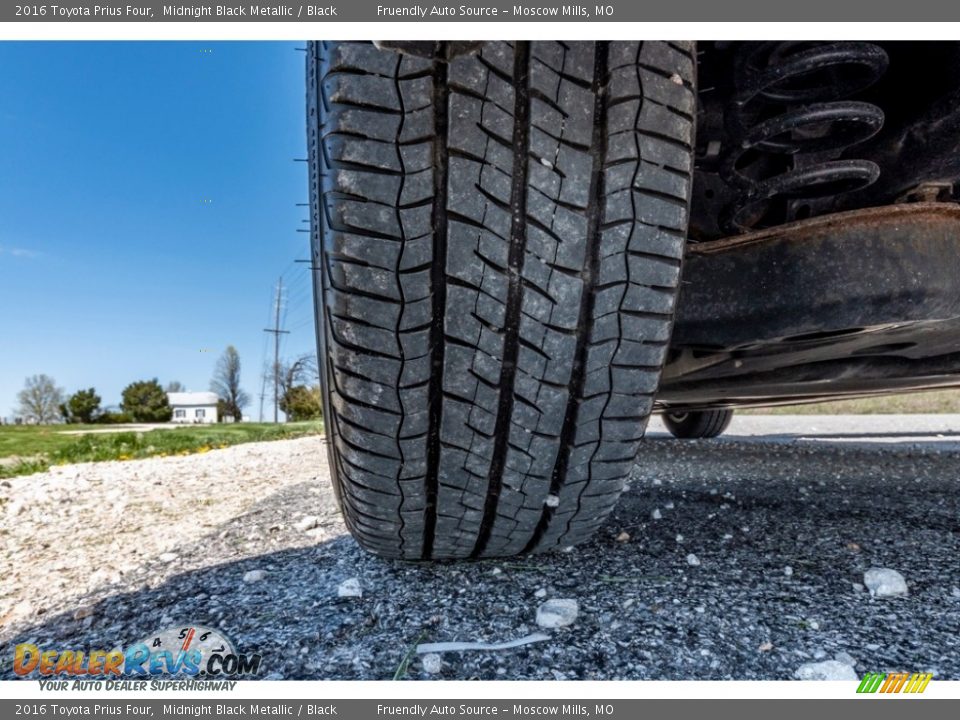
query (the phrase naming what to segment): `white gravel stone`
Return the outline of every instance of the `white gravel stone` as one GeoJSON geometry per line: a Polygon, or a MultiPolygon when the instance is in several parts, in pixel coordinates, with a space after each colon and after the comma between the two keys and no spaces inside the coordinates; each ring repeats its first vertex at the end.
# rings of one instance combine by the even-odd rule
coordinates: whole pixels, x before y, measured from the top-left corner
{"type": "Polygon", "coordinates": [[[159,555],[159,560],[163,562],[168,563],[173,561],[177,559],[177,554],[170,552],[166,552],[159,555]]]}
{"type": "Polygon", "coordinates": [[[436,674],[441,673],[443,662],[439,654],[433,653],[425,654],[421,660],[423,669],[427,674],[436,674]]]}
{"type": "Polygon", "coordinates": [[[795,677],[801,680],[842,680],[846,681],[859,679],[855,670],[851,666],[835,660],[825,660],[825,661],[814,663],[807,663],[799,667],[794,673],[795,677]]]}
{"type": "Polygon", "coordinates": [[[537,598],[542,598],[546,597],[548,591],[544,588],[539,588],[533,595],[537,598]]]}
{"type": "Polygon", "coordinates": [[[338,585],[338,597],[344,598],[351,597],[362,597],[362,590],[359,579],[355,577],[344,580],[338,585]]]}
{"type": "Polygon", "coordinates": [[[793,570],[792,566],[787,565],[789,566],[785,566],[783,570],[783,574],[787,577],[791,577],[793,574],[793,570]]]}
{"type": "Polygon", "coordinates": [[[651,513],[651,518],[655,520],[659,520],[662,518],[662,514],[659,508],[655,508],[651,513]]]}
{"type": "Polygon", "coordinates": [[[548,507],[554,507],[554,508],[559,506],[560,498],[555,495],[550,494],[545,497],[544,504],[548,507]]]}
{"type": "Polygon", "coordinates": [[[678,544],[682,544],[684,541],[684,536],[681,534],[677,534],[675,539],[678,544]]]}
{"type": "Polygon", "coordinates": [[[266,578],[266,571],[259,569],[246,572],[243,577],[243,581],[247,583],[253,583],[261,581],[266,578]]]}
{"type": "Polygon", "coordinates": [[[693,566],[700,566],[701,562],[697,556],[693,553],[689,553],[686,557],[686,561],[688,565],[693,566]]]}
{"type": "Polygon", "coordinates": [[[880,597],[899,596],[908,595],[908,589],[904,577],[895,570],[883,568],[870,568],[864,574],[864,584],[873,596],[880,597]]]}
{"type": "Polygon", "coordinates": [[[537,625],[544,628],[556,628],[568,626],[574,623],[577,617],[579,609],[577,601],[573,599],[552,599],[544,602],[537,608],[536,619],[537,625]]]}
{"type": "Polygon", "coordinates": [[[295,529],[300,532],[305,532],[314,528],[318,525],[319,519],[318,517],[311,515],[306,515],[294,524],[295,529]]]}
{"type": "Polygon", "coordinates": [[[849,654],[845,652],[840,652],[835,654],[834,658],[836,661],[851,667],[855,667],[857,663],[856,659],[849,654]]]}

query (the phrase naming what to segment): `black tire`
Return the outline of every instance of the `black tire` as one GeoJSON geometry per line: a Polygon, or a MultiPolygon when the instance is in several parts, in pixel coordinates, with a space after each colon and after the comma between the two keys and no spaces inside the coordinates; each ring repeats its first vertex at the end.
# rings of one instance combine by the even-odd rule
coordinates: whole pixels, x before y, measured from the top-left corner
{"type": "Polygon", "coordinates": [[[316,43],[308,51],[308,130],[315,285],[332,475],[347,525],[363,547],[382,556],[416,559],[504,556],[571,545],[588,538],[613,507],[632,468],[651,408],[670,334],[689,209],[692,164],[695,66],[692,44],[653,42],[489,42],[474,54],[445,62],[378,49],[369,43],[316,43]]]}
{"type": "Polygon", "coordinates": [[[676,412],[664,413],[663,422],[672,435],[677,438],[686,439],[705,439],[718,437],[728,428],[734,413],[732,409],[717,409],[716,410],[685,412],[676,412]]]}

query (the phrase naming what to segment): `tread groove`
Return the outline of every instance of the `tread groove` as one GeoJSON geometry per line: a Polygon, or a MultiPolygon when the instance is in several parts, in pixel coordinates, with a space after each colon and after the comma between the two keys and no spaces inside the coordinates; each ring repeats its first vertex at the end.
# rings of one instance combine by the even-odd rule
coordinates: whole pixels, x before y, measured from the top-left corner
{"type": "MultiPolygon", "coordinates": [[[[448,68],[445,62],[435,61],[433,71],[433,93],[435,133],[434,156],[434,201],[432,213],[433,236],[431,282],[433,323],[430,334],[431,360],[431,380],[428,393],[429,419],[430,425],[427,440],[427,470],[425,480],[426,491],[421,559],[432,559],[436,527],[438,486],[441,446],[440,437],[443,403],[443,380],[445,356],[446,281],[447,217],[447,179],[449,168],[448,141],[449,87],[447,83],[448,68]]],[[[440,43],[439,53],[442,58],[445,43],[440,43]]]]}
{"type": "MultiPolygon", "coordinates": [[[[606,95],[605,91],[609,46],[607,42],[598,41],[595,48],[594,73],[591,86],[594,93],[594,123],[591,150],[593,163],[588,194],[588,210],[587,249],[578,325],[582,329],[578,336],[566,410],[560,437],[560,448],[550,478],[550,495],[559,497],[574,447],[580,404],[585,390],[587,355],[590,344],[591,322],[595,297],[593,286],[596,282],[600,263],[600,236],[603,226],[604,172],[607,139],[606,116],[606,95]]],[[[555,508],[545,504],[538,522],[523,552],[531,552],[537,548],[548,530],[556,513],[555,508]]]]}
{"type": "Polygon", "coordinates": [[[526,242],[526,225],[527,179],[529,167],[530,118],[530,42],[522,41],[514,44],[514,89],[515,96],[513,154],[513,177],[510,206],[512,210],[511,233],[508,255],[509,274],[504,328],[505,336],[499,388],[498,408],[494,434],[494,443],[487,492],[480,529],[471,556],[475,558],[482,556],[490,538],[496,516],[497,502],[502,486],[514,400],[514,385],[519,347],[520,320],[523,285],[521,280],[526,242]]]}

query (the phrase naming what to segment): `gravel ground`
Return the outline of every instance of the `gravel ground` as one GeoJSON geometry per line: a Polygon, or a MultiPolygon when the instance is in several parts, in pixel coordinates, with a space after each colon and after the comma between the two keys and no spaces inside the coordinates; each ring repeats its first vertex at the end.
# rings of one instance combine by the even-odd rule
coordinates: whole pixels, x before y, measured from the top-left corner
{"type": "Polygon", "coordinates": [[[242,651],[263,654],[263,675],[273,678],[388,679],[394,677],[460,679],[787,679],[807,664],[836,660],[830,667],[867,671],[927,671],[942,679],[960,679],[960,500],[956,491],[960,464],[960,416],[778,417],[737,417],[728,435],[716,441],[674,441],[653,426],[640,462],[613,518],[593,541],[564,553],[499,561],[426,565],[384,561],[362,553],[346,533],[336,509],[320,437],[244,445],[195,456],[72,466],[0,483],[3,521],[0,537],[0,676],[9,677],[13,643],[30,641],[46,648],[112,648],[173,624],[190,623],[221,628],[242,651]],[[445,653],[439,658],[410,653],[416,643],[451,641],[507,642],[541,630],[549,639],[513,650],[445,653]],[[536,623],[537,607],[548,599],[576,599],[580,613],[570,626],[543,631],[536,623]],[[864,586],[864,571],[875,567],[896,569],[907,579],[908,596],[874,597],[864,586]],[[338,597],[337,587],[348,578],[358,578],[363,597],[338,597]]]}

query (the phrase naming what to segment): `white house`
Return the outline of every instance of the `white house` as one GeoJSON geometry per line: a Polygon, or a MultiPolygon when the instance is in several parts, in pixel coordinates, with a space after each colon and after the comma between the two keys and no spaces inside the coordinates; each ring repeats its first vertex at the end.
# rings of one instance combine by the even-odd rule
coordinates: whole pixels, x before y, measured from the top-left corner
{"type": "Polygon", "coordinates": [[[217,406],[219,397],[213,392],[168,392],[168,401],[173,411],[172,423],[185,423],[192,424],[197,423],[206,424],[218,422],[217,406]]]}

